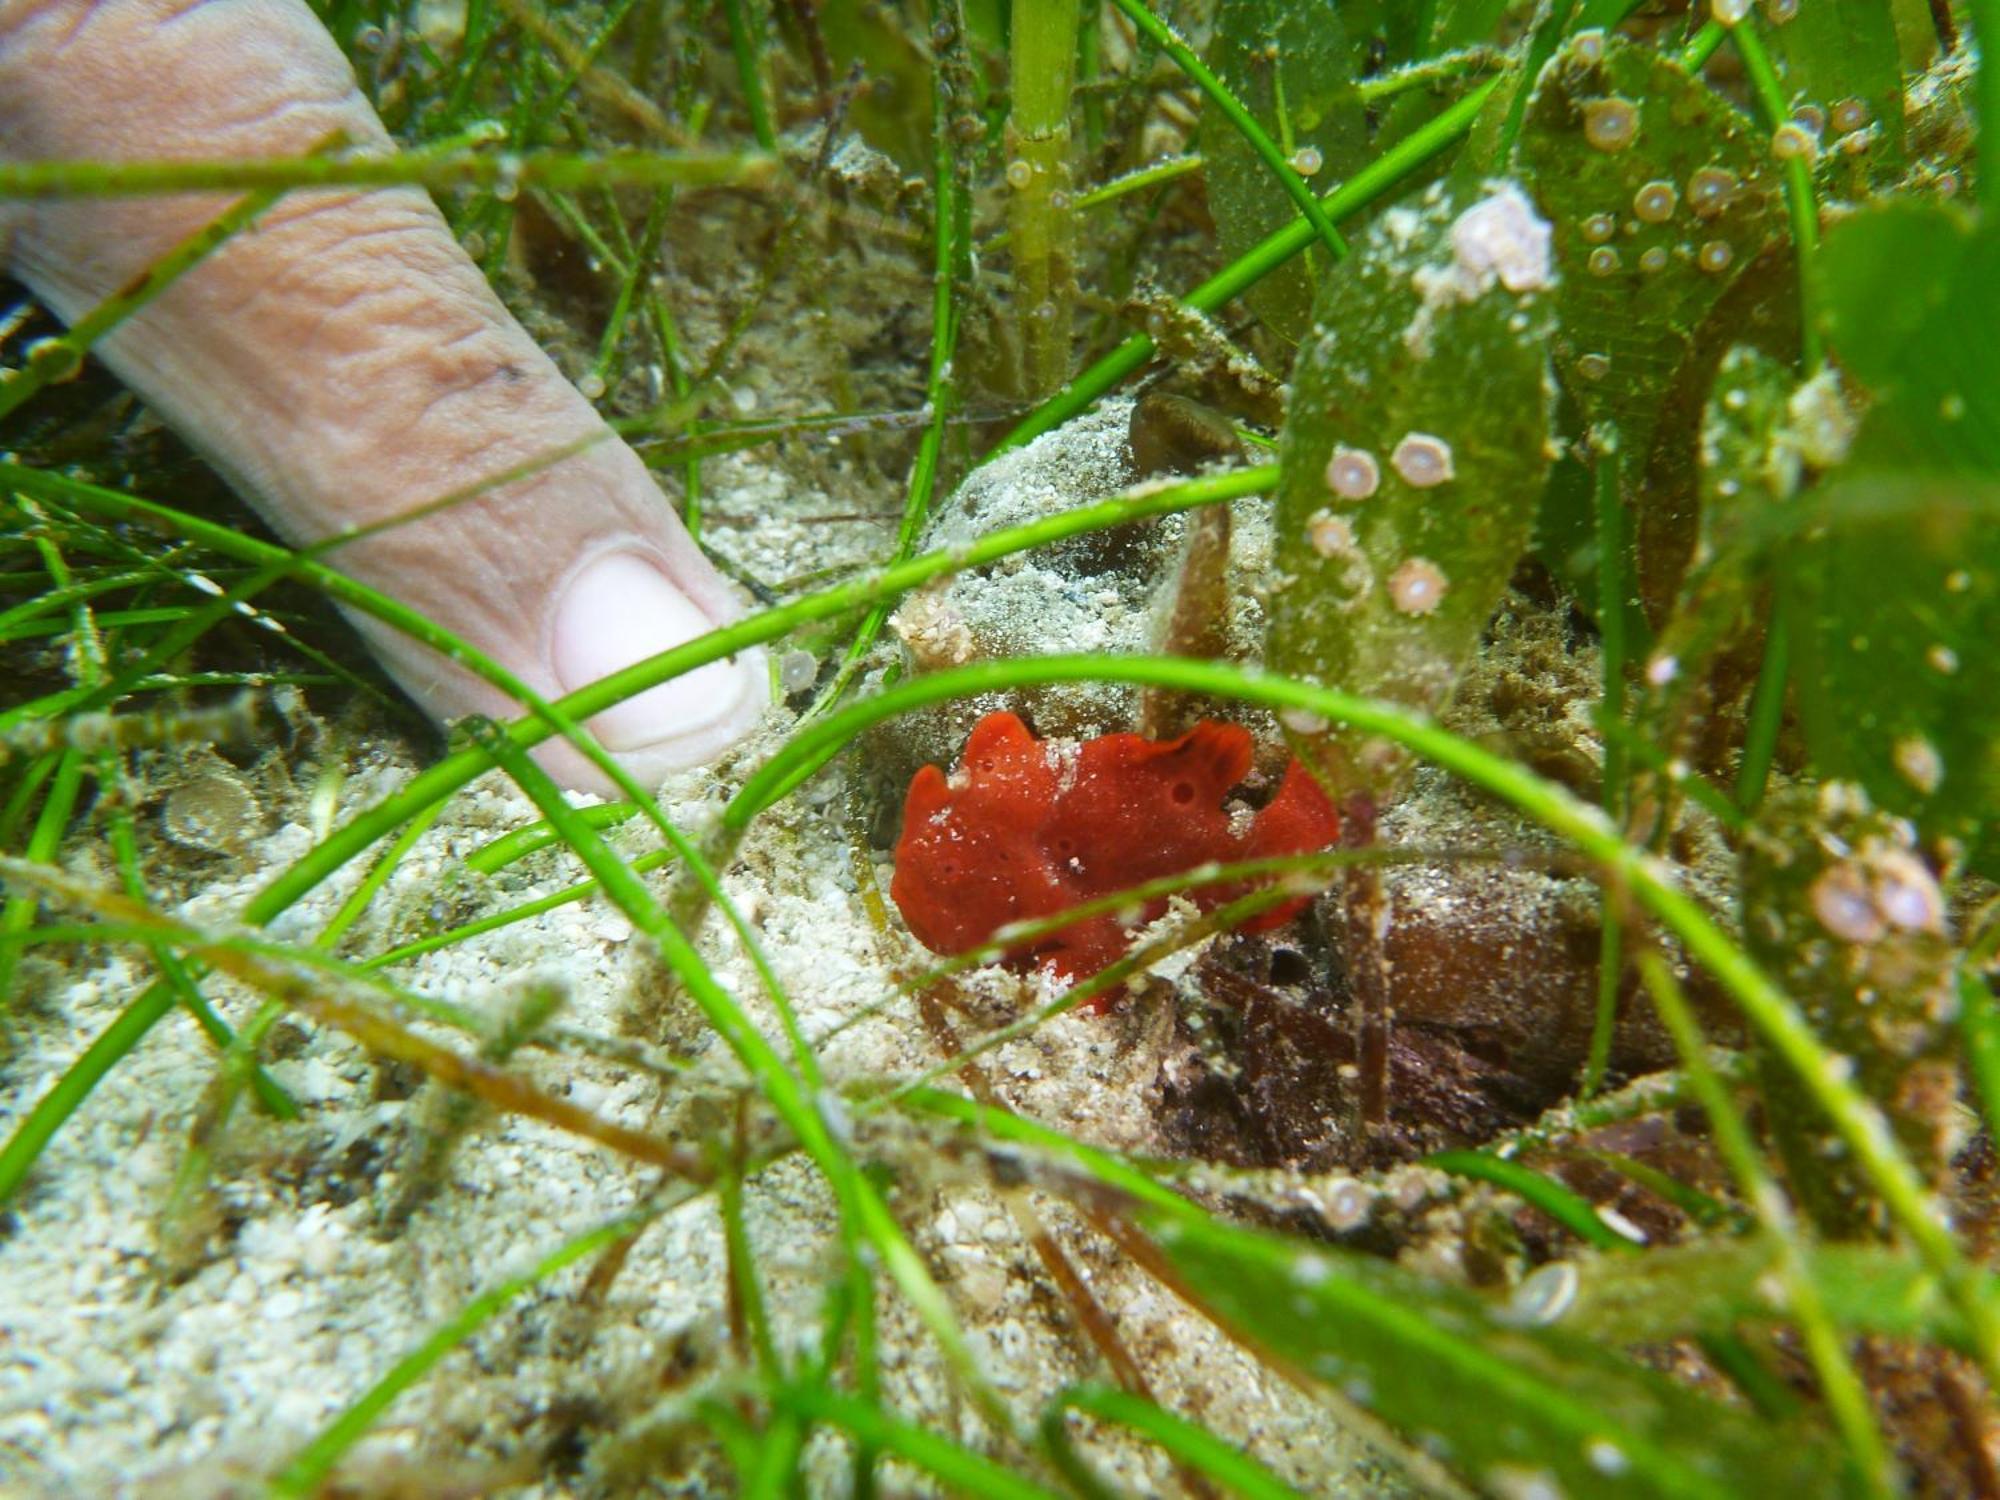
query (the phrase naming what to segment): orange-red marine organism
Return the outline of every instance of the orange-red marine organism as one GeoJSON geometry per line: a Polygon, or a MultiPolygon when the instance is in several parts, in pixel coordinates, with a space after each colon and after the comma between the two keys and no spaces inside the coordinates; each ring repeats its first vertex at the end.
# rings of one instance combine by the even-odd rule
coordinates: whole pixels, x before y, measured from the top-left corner
{"type": "MultiPolygon", "coordinates": [[[[1201,865],[1315,851],[1329,846],[1339,831],[1339,817],[1317,782],[1293,760],[1273,800],[1253,816],[1225,811],[1223,798],[1252,768],[1252,738],[1242,726],[1205,721],[1171,742],[1120,732],[1084,742],[1038,741],[1015,714],[995,711],[976,725],[951,776],[927,765],[912,779],[890,892],[915,936],[932,951],[953,955],[981,945],[1005,924],[1054,914],[1080,902],[1201,865]]],[[[1044,962],[1068,980],[1091,974],[1124,955],[1129,928],[1113,913],[1078,921],[1005,955],[1018,966],[1044,962]]],[[[1189,897],[1205,911],[1245,893],[1241,886],[1198,888],[1189,897]]],[[[1260,929],[1279,925],[1306,904],[1303,897],[1282,903],[1245,925],[1260,929]]],[[[1167,904],[1158,899],[1145,906],[1142,921],[1159,917],[1167,904]]]]}

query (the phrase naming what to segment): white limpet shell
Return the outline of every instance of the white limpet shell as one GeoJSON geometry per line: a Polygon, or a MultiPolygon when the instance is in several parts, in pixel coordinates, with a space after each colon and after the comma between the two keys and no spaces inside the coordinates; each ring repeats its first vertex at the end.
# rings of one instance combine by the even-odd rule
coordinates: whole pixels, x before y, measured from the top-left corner
{"type": "Polygon", "coordinates": [[[1405,560],[1390,576],[1386,585],[1393,605],[1400,613],[1420,615],[1431,613],[1439,607],[1449,589],[1449,582],[1443,571],[1428,559],[1418,557],[1405,560]]]}
{"type": "Polygon", "coordinates": [[[1418,488],[1428,488],[1443,484],[1455,478],[1453,451],[1449,443],[1435,435],[1414,431],[1404,435],[1391,454],[1391,464],[1406,483],[1418,488]]]}
{"type": "Polygon", "coordinates": [[[1347,520],[1322,510],[1314,513],[1307,523],[1308,540],[1320,556],[1329,558],[1349,554],[1356,550],[1357,540],[1352,524],[1347,520]]]}
{"type": "Polygon", "coordinates": [[[1326,467],[1325,474],[1328,490],[1342,499],[1357,501],[1369,498],[1376,493],[1380,482],[1380,469],[1374,455],[1367,450],[1336,445],[1326,467]]]}

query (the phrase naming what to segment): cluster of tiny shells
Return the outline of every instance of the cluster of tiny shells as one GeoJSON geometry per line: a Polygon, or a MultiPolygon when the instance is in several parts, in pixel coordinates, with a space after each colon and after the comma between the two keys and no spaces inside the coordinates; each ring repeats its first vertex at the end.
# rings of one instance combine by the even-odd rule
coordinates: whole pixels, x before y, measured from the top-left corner
{"type": "MultiPolygon", "coordinates": [[[[1390,454],[1390,464],[1405,483],[1417,489],[1433,488],[1456,478],[1451,444],[1432,434],[1412,431],[1405,434],[1390,454]]],[[[1405,559],[1388,577],[1385,585],[1392,607],[1404,614],[1427,615],[1439,607],[1449,587],[1445,573],[1429,559],[1414,557],[1405,559]]],[[[1376,495],[1383,477],[1380,466],[1372,451],[1336,444],[1324,471],[1328,491],[1342,501],[1359,502],[1376,495]]],[[[1321,509],[1307,521],[1307,538],[1317,554],[1326,558],[1359,556],[1359,543],[1351,521],[1321,509]]]]}
{"type": "MultiPolygon", "coordinates": [[[[1433,434],[1411,431],[1399,441],[1389,457],[1392,466],[1403,481],[1415,488],[1434,488],[1455,478],[1454,455],[1449,443],[1433,434]]],[[[1366,500],[1377,492],[1381,479],[1381,469],[1372,451],[1336,444],[1325,468],[1325,482],[1330,492],[1344,501],[1366,500]]]]}
{"type": "Polygon", "coordinates": [[[1892,931],[1937,933],[1943,931],[1944,907],[1942,892],[1925,864],[1911,852],[1901,849],[1871,848],[1827,867],[1814,881],[1808,893],[1815,917],[1829,934],[1844,942],[1864,944],[1878,942],[1892,931]]]}

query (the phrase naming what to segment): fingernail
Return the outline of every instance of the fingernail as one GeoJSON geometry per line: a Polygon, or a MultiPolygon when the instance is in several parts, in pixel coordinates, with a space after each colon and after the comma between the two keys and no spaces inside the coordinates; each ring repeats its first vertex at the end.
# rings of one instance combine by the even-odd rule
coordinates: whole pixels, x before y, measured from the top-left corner
{"type": "MultiPolygon", "coordinates": [[[[572,692],[613,672],[706,633],[717,627],[652,562],[633,553],[612,553],[593,562],[572,579],[557,609],[552,638],[552,664],[565,692],[572,692]]],[[[692,735],[717,723],[738,708],[749,688],[747,672],[727,660],[717,660],[650,689],[590,718],[588,726],[609,751],[626,752],[692,735]]]]}

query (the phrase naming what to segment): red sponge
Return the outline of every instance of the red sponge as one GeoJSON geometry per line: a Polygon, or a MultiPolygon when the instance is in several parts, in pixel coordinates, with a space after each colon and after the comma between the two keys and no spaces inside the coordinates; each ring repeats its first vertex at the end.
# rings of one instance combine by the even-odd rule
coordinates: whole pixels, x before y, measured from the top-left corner
{"type": "MultiPolygon", "coordinates": [[[[980,945],[1007,923],[1046,916],[1083,901],[1201,865],[1322,850],[1338,836],[1339,817],[1313,777],[1292,761],[1272,802],[1248,820],[1232,819],[1222,799],[1251,769],[1253,742],[1241,726],[1204,721],[1178,739],[1157,742],[1126,732],[1079,743],[1037,741],[1016,715],[997,711],[977,724],[950,779],[933,765],[917,772],[907,796],[890,893],[916,937],[933,951],[952,955],[980,945]]],[[[1122,957],[1128,945],[1127,925],[1109,914],[1078,921],[1034,943],[1006,951],[1013,964],[1044,963],[1072,981],[1122,957]]],[[[1244,887],[1211,887],[1188,893],[1206,911],[1244,893],[1244,887]]],[[[1276,927],[1305,905],[1302,897],[1264,912],[1251,927],[1276,927]]],[[[1147,903],[1140,920],[1151,921],[1166,909],[1163,899],[1147,903]]]]}

